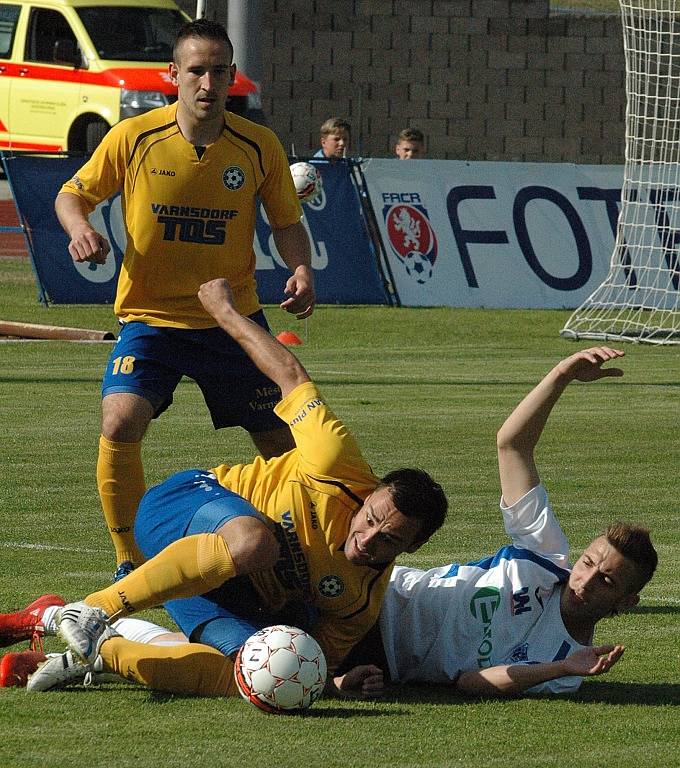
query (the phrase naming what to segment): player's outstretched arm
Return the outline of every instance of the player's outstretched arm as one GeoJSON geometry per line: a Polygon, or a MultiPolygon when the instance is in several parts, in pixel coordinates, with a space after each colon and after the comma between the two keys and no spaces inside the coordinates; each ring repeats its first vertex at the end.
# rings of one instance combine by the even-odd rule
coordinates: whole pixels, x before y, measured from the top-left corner
{"type": "Polygon", "coordinates": [[[316,302],[313,272],[311,266],[311,252],[309,239],[307,231],[301,222],[283,228],[273,228],[272,233],[277,249],[285,263],[293,274],[287,281],[284,290],[287,297],[281,304],[281,308],[290,313],[295,314],[298,319],[302,319],[312,314],[316,302]]]}
{"type": "Polygon", "coordinates": [[[110,250],[110,245],[107,239],[95,230],[91,225],[89,221],[87,208],[83,200],[76,195],[66,192],[58,193],[55,203],[55,210],[60,223],[70,239],[68,250],[73,260],[77,262],[82,262],[86,261],[103,264],[110,250]]]}
{"type": "Polygon", "coordinates": [[[228,282],[224,279],[215,279],[200,286],[198,296],[206,311],[215,319],[219,326],[233,338],[244,350],[259,369],[280,386],[283,397],[300,384],[310,380],[309,376],[302,365],[292,353],[270,334],[254,322],[243,316],[235,309],[233,295],[228,282]]]}
{"type": "Polygon", "coordinates": [[[569,383],[575,380],[587,382],[606,377],[618,377],[624,375],[620,368],[603,368],[605,363],[624,356],[625,352],[607,347],[593,347],[574,354],[558,363],[520,403],[504,423],[497,435],[497,447],[501,488],[505,504],[509,507],[540,482],[534,459],[534,451],[553,408],[569,383]]]}
{"type": "Polygon", "coordinates": [[[530,688],[561,677],[572,676],[593,676],[605,673],[621,658],[625,647],[618,645],[605,645],[607,646],[588,647],[580,649],[564,660],[534,664],[500,665],[484,669],[462,672],[456,683],[456,689],[466,695],[501,697],[518,696],[530,688]]]}

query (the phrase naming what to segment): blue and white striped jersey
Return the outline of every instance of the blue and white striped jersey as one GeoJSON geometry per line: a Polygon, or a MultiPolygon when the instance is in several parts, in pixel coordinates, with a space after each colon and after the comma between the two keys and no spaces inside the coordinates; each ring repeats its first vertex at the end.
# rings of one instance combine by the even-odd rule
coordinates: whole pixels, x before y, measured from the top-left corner
{"type": "MultiPolygon", "coordinates": [[[[451,682],[463,671],[511,663],[528,663],[558,660],[583,647],[569,635],[560,616],[561,585],[568,580],[568,543],[551,509],[545,487],[538,485],[510,507],[501,506],[506,531],[513,542],[486,559],[465,564],[452,564],[426,570],[395,566],[380,614],[380,629],[392,679],[403,682],[414,681],[451,682]]],[[[535,686],[532,691],[566,692],[577,689],[581,682],[581,677],[564,677],[535,686]]]]}

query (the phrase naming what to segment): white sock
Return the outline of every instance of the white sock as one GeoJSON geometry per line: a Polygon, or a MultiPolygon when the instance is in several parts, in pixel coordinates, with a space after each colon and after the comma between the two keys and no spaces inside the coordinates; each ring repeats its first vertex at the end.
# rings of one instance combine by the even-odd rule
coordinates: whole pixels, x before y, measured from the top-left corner
{"type": "Polygon", "coordinates": [[[142,643],[162,645],[174,645],[181,644],[189,641],[175,638],[165,640],[159,639],[164,635],[173,634],[173,630],[161,626],[145,620],[129,617],[116,620],[111,626],[121,635],[128,640],[142,643]]]}
{"type": "Polygon", "coordinates": [[[56,616],[62,606],[48,606],[44,611],[42,621],[44,628],[44,635],[56,635],[57,631],[56,616]]]}

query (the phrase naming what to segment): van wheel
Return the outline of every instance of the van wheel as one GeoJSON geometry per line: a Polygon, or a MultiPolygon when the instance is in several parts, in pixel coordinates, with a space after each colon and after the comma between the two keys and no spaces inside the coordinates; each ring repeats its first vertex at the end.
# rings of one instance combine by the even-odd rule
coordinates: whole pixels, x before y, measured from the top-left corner
{"type": "Polygon", "coordinates": [[[85,135],[86,152],[91,153],[100,144],[110,127],[105,121],[94,121],[86,124],[85,135]]]}

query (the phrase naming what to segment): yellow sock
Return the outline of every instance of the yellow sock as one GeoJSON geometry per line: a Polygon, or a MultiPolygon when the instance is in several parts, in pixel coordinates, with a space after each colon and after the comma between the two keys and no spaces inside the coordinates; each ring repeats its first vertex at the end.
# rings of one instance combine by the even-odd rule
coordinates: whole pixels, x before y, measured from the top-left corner
{"type": "Polygon", "coordinates": [[[190,643],[171,646],[160,646],[134,642],[121,637],[113,637],[103,643],[100,651],[106,671],[111,671],[131,681],[137,682],[156,690],[204,696],[233,696],[238,695],[233,673],[233,662],[217,650],[206,645],[190,643]]]}
{"type": "Polygon", "coordinates": [[[146,489],[141,454],[141,442],[135,443],[113,442],[101,435],[99,442],[99,449],[97,465],[97,484],[105,520],[115,548],[117,564],[130,559],[136,566],[142,563],[144,559],[134,540],[134,522],[139,503],[146,489]]]}
{"type": "Polygon", "coordinates": [[[227,545],[222,537],[213,533],[203,533],[186,537],[175,541],[120,581],[98,592],[89,595],[85,600],[89,605],[101,607],[111,617],[117,614],[127,615],[160,604],[171,599],[203,594],[217,587],[236,575],[235,567],[227,545]]]}

